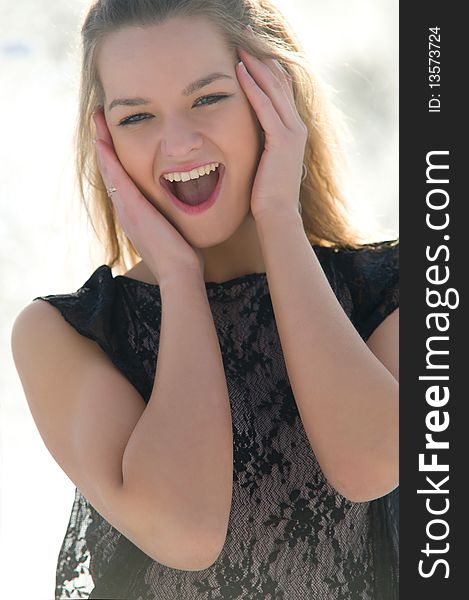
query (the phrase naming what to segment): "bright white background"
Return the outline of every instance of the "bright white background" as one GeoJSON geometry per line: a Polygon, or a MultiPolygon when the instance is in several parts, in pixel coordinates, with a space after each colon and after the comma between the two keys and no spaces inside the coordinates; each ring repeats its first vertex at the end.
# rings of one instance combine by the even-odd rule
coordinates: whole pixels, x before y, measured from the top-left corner
{"type": "MultiPolygon", "coordinates": [[[[74,49],[84,8],[89,4],[88,0],[15,0],[0,0],[0,308],[0,557],[2,598],[15,599],[53,600],[55,584],[55,564],[67,525],[75,487],[47,451],[31,417],[10,352],[10,334],[15,315],[36,296],[76,291],[101,262],[95,252],[90,252],[91,240],[73,183],[73,160],[71,142],[76,110],[78,58],[74,49]]],[[[346,113],[355,141],[349,148],[353,177],[349,182],[350,193],[365,217],[390,233],[377,239],[392,239],[398,235],[397,163],[398,117],[398,29],[397,3],[390,0],[277,0],[278,4],[297,30],[311,58],[327,81],[335,87],[335,103],[346,113]]]]}

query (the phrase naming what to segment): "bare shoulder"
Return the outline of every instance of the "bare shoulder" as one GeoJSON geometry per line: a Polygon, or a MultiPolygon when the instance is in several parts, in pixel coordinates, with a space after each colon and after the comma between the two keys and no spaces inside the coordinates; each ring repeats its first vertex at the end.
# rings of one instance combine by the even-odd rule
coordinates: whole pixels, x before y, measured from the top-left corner
{"type": "Polygon", "coordinates": [[[59,312],[47,301],[37,299],[25,306],[18,314],[14,323],[14,329],[18,326],[22,327],[27,325],[32,326],[38,321],[40,321],[44,318],[54,321],[59,312]]]}
{"type": "Polygon", "coordinates": [[[48,328],[52,325],[59,325],[60,322],[64,320],[59,311],[53,305],[46,301],[37,299],[33,301],[22,309],[18,314],[14,322],[12,333],[13,332],[23,331],[31,328],[33,333],[37,328],[46,327],[48,328]]]}
{"type": "Polygon", "coordinates": [[[14,357],[22,352],[35,352],[42,350],[47,353],[67,348],[68,352],[95,352],[99,349],[93,341],[78,333],[64,318],[56,307],[44,300],[35,300],[21,310],[14,321],[11,336],[12,349],[14,357]]]}
{"type": "MultiPolygon", "coordinates": [[[[20,377],[24,373],[23,384],[29,380],[29,374],[36,384],[42,380],[54,380],[57,384],[61,383],[62,387],[75,385],[80,389],[85,383],[87,377],[98,386],[98,381],[104,381],[111,376],[113,382],[123,388],[126,394],[138,399],[137,405],[140,413],[145,405],[144,401],[134,388],[95,341],[81,334],[67,321],[56,307],[44,300],[35,300],[20,311],[13,324],[11,335],[11,349],[20,377]]],[[[31,393],[30,397],[37,395],[31,393]]]]}

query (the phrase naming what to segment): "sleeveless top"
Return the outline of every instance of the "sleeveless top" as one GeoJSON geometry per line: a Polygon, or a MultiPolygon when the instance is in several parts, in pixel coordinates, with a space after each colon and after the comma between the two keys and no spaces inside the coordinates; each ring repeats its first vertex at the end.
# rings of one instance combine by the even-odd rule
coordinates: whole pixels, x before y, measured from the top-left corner
{"type": "MultiPolygon", "coordinates": [[[[209,568],[195,572],[172,569],[153,560],[104,519],[77,488],[68,526],[57,561],[55,600],[74,598],[134,600],[210,600],[214,599],[297,600],[397,600],[398,594],[398,490],[370,502],[351,502],[339,494],[325,479],[307,438],[288,379],[265,273],[250,273],[222,283],[206,282],[206,290],[222,353],[231,408],[234,441],[233,496],[226,541],[218,560],[209,568]]],[[[54,305],[72,327],[82,335],[94,340],[148,403],[152,391],[158,354],[161,302],[159,286],[112,274],[110,266],[100,265],[77,292],[36,297],[54,305]]],[[[357,249],[312,246],[339,303],[364,341],[399,304],[399,239],[363,245],[357,249]]]]}

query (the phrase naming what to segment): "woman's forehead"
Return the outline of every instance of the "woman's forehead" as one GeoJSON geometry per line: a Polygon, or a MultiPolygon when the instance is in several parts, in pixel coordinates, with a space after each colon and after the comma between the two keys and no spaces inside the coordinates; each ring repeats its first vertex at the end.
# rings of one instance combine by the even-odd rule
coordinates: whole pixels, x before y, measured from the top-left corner
{"type": "Polygon", "coordinates": [[[186,19],[173,19],[163,24],[146,27],[130,27],[109,35],[100,49],[97,60],[98,70],[107,98],[132,93],[154,95],[155,88],[159,90],[175,90],[177,94],[189,95],[189,84],[199,79],[218,74],[233,76],[234,65],[231,54],[222,36],[210,22],[199,19],[192,22],[186,19]]]}
{"type": "Polygon", "coordinates": [[[229,57],[230,53],[221,33],[209,20],[200,18],[192,19],[178,17],[157,25],[151,25],[144,27],[130,26],[107,35],[100,47],[97,61],[99,70],[109,69],[115,66],[129,64],[135,67],[139,63],[171,62],[174,68],[181,69],[186,62],[194,63],[214,56],[229,57]]]}

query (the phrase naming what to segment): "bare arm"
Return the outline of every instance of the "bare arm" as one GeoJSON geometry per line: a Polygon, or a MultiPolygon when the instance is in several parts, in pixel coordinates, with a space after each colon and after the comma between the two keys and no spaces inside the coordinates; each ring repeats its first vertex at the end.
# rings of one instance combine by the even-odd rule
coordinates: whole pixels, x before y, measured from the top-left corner
{"type": "Polygon", "coordinates": [[[151,557],[170,567],[189,571],[204,569],[211,565],[217,557],[224,542],[231,504],[232,480],[232,436],[230,408],[218,342],[202,278],[191,273],[162,286],[163,314],[160,345],[154,389],[148,406],[133,386],[95,342],[80,334],[64,320],[57,309],[43,301],[34,301],[17,316],[12,332],[12,352],[30,409],[43,441],[58,464],[102,516],[151,557]]]}
{"type": "Polygon", "coordinates": [[[341,494],[353,501],[367,501],[387,494],[398,485],[398,382],[392,372],[397,372],[397,335],[398,319],[393,317],[386,325],[382,324],[383,335],[375,336],[375,345],[381,349],[378,358],[359,335],[338,301],[305,234],[299,213],[275,215],[269,215],[257,222],[264,257],[275,316],[289,377],[301,417],[311,445],[328,480],[341,494]]]}
{"type": "MultiPolygon", "coordinates": [[[[173,520],[175,563],[178,559],[179,545],[177,541],[193,537],[194,547],[201,543],[201,553],[210,545],[215,559],[221,550],[226,536],[232,496],[233,443],[230,405],[220,348],[203,281],[200,275],[184,273],[161,283],[162,318],[155,384],[148,404],[130,437],[123,456],[123,484],[157,499],[162,515],[170,515],[173,520]]],[[[154,535],[157,540],[160,533],[156,529],[154,535]]]]}

